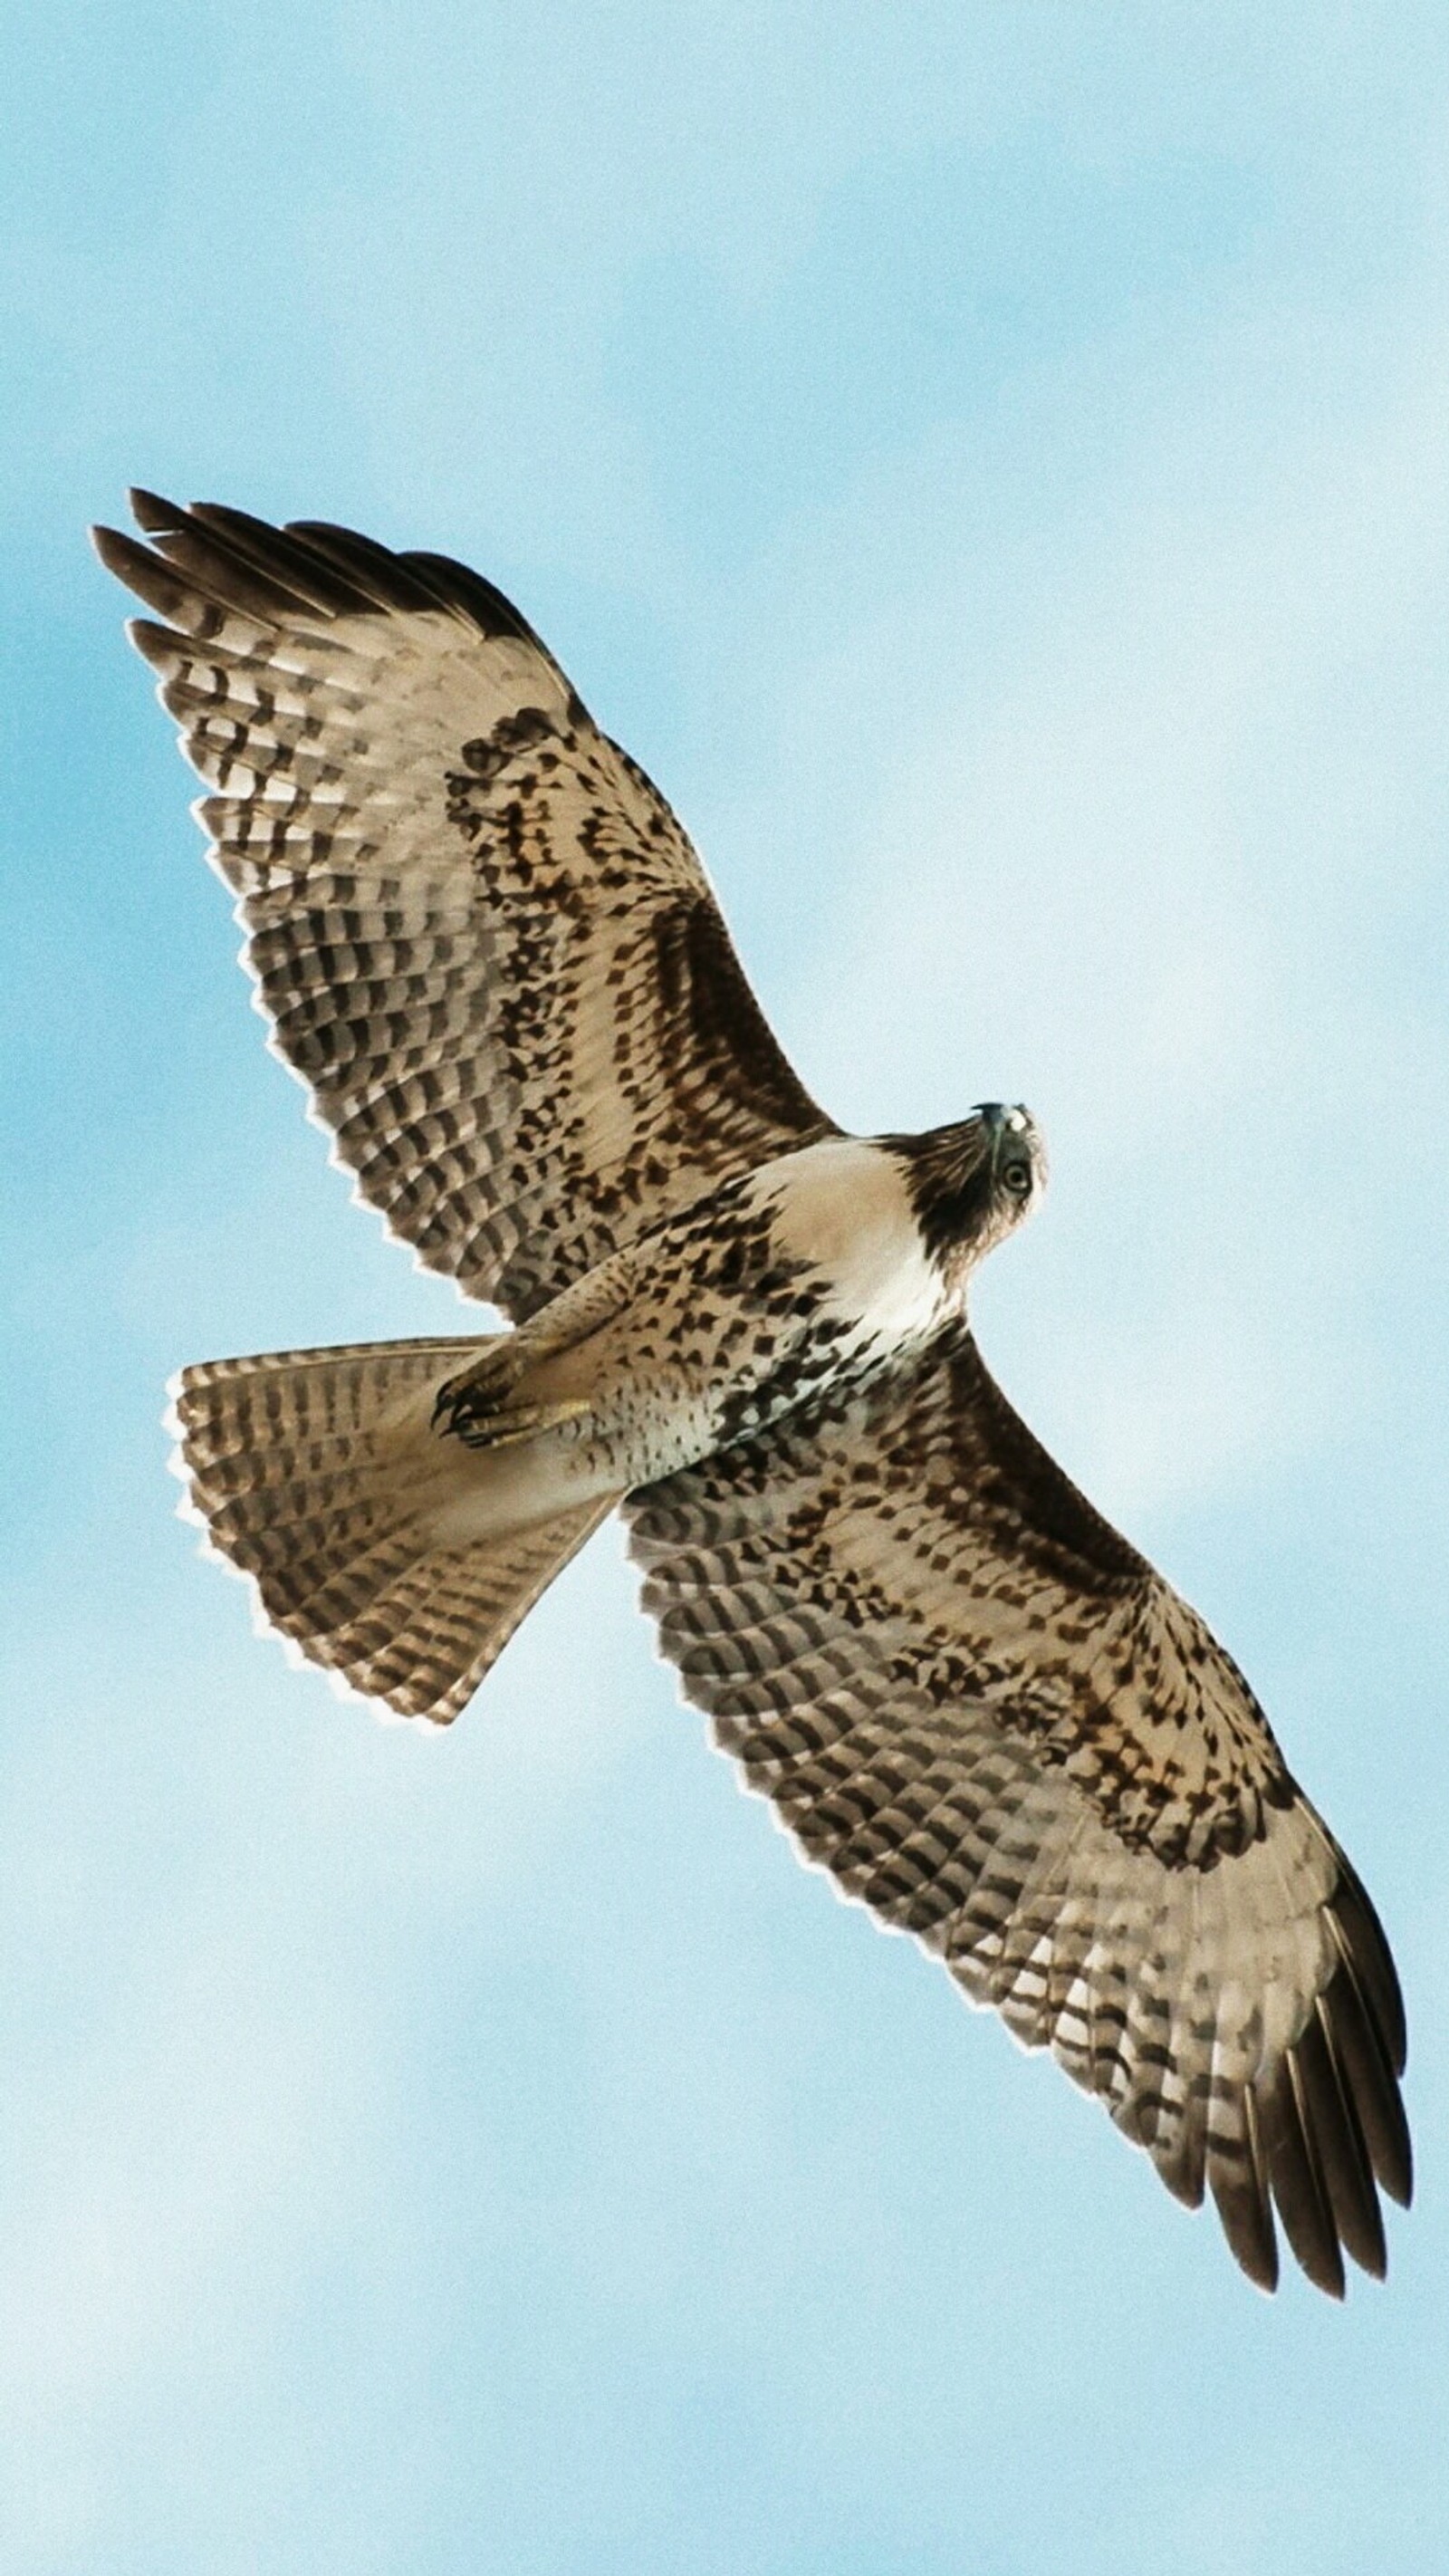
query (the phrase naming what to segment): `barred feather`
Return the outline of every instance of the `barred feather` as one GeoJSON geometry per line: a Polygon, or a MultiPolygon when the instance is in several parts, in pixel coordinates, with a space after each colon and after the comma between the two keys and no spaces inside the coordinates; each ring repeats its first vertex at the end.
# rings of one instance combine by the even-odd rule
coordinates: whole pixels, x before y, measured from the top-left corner
{"type": "Polygon", "coordinates": [[[131,630],[209,793],[198,809],[248,937],[244,953],[281,1055],[303,1080],[359,1191],[428,1266],[522,1319],[659,1218],[731,1175],[831,1129],[778,1049],[747,984],[695,851],[652,782],[596,728],[550,654],[503,596],[466,568],[433,555],[397,554],[345,530],[307,523],[280,530],[213,504],[186,509],[141,492],[132,500],[150,544],[99,529],[101,559],[167,622],[136,621],[131,630]]]}
{"type": "Polygon", "coordinates": [[[1019,1216],[1039,1174],[1040,1142],[1025,1112],[986,1112],[927,1137],[844,1141],[791,1072],[746,983],[695,852],[649,779],[595,727],[557,664],[512,605],[467,568],[312,522],[275,530],[239,512],[132,496],[145,542],[100,530],[101,557],[155,614],[131,629],[209,793],[200,803],[279,1052],[304,1082],[360,1192],[425,1262],[525,1324],[499,1376],[533,1365],[504,1446],[491,1358],[438,1428],[432,1400],[480,1346],[451,1340],[221,1363],[184,1373],[177,1404],[184,1470],[213,1542],[254,1582],[267,1617],[308,1654],[399,1711],[448,1720],[621,1487],[663,1648],[750,1786],[771,1798],[806,1858],[929,1950],[1028,2047],[1048,2047],[1189,2206],[1211,2193],[1236,2259],[1265,2289],[1277,2282],[1277,2221],[1311,2280],[1341,2296],[1344,2257],[1383,2273],[1382,2194],[1409,2199],[1402,2003],[1383,1932],[1346,1859],[1294,1783],[1246,1681],[1197,1616],[1055,1468],[987,1375],[963,1321],[967,1270],[1019,1216]],[[1010,1205],[997,1192],[1001,1139],[1018,1175],[1010,1205]],[[538,1425],[559,1433],[556,1454],[524,1456],[538,1425]]]}
{"type": "Polygon", "coordinates": [[[1236,2259],[1266,2289],[1278,2278],[1273,2210],[1314,2283],[1342,2296],[1342,2252],[1381,2275],[1386,2252],[1375,2184],[1406,2202],[1412,2174],[1397,2081],[1405,2047],[1397,1983],[1378,1922],[1340,1849],[1291,1780],[1248,1686],[1187,1605],[1084,1502],[1006,1405],[961,1328],[919,1364],[865,1390],[819,1400],[768,1431],[627,1499],[632,1545],[663,1648],[750,1787],[770,1796],[807,1859],[939,1956],[973,2002],[995,2007],[1024,2046],[1049,2048],[1190,2206],[1210,2187],[1236,2259]]]}
{"type": "Polygon", "coordinates": [[[477,1337],[293,1352],[202,1364],[181,1372],[173,1395],[178,1469],[188,1487],[188,1506],[217,1552],[253,1582],[263,1620],[303,1655],[399,1715],[447,1723],[465,1706],[519,1623],[613,1505],[610,1496],[462,1546],[440,1544],[430,1520],[441,1487],[480,1475],[477,1461],[430,1436],[434,1392],[458,1367],[478,1358],[477,1337]]]}

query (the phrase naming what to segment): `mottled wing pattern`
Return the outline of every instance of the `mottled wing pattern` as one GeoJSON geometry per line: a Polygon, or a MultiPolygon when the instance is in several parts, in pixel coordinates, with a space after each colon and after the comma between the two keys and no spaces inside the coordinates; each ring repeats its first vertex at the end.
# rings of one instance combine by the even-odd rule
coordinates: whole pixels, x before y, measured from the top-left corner
{"type": "Polygon", "coordinates": [[[769,1795],[806,1855],[891,1924],[919,1936],[977,2003],[994,2005],[1027,2046],[1047,2045],[1190,2206],[1210,2187],[1238,2261],[1267,2288],[1278,2271],[1272,2201],[1302,2265],[1325,2290],[1343,2291],[1342,2247],[1375,2274],[1386,2260],[1376,2183],[1407,2201],[1410,2145],[1397,2086],[1405,2040],[1396,1978],[1378,1922],[1347,1861],[1289,1777],[1249,1687],[1194,1613],[1090,1507],[1005,1403],[962,1325],[913,1369],[812,1407],[628,1499],[632,1546],[664,1649],[751,1787],[769,1795]]]}
{"type": "Polygon", "coordinates": [[[210,794],[198,808],[248,937],[245,952],[282,1057],[305,1081],[360,1192],[427,1264],[521,1319],[640,1231],[732,1174],[832,1130],[784,1060],[750,991],[692,845],[645,774],[595,727],[552,657],[501,594],[462,566],[312,523],[276,530],[233,510],[134,496],[150,544],[98,530],[102,560],[168,622],[131,627],[210,794]]]}

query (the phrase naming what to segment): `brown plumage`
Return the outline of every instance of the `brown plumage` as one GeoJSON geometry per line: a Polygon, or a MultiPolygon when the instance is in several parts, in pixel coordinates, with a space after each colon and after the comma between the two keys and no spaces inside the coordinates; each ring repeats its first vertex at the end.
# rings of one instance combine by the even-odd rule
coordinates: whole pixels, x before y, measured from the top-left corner
{"type": "Polygon", "coordinates": [[[1040,1193],[1042,1146],[1026,1112],[990,1107],[927,1137],[846,1138],[805,1093],[760,1015],[690,842],[644,774],[595,728],[564,675],[513,607],[466,568],[310,523],[276,531],[239,513],[135,497],[147,543],[101,531],[102,558],[167,622],[132,627],[210,793],[201,806],[275,1036],[366,1199],[425,1262],[516,1320],[515,1333],[214,1363],[182,1373],[175,1417],[192,1508],[293,1646],[399,1714],[451,1720],[551,1578],[621,1500],[662,1644],[726,1750],[840,1887],[919,1939],[1029,2046],[1047,2045],[1189,2204],[1211,2189],[1237,2259],[1265,2287],[1277,2278],[1274,2212],[1311,2279],[1341,2295],[1344,2253],[1383,2273],[1381,2191],[1409,2198],[1402,2005],[1383,1933],[1345,1857],[1292,1780],[1248,1684],[1196,1615],[1060,1473],[989,1378],[965,1320],[969,1273],[1040,1193]]]}

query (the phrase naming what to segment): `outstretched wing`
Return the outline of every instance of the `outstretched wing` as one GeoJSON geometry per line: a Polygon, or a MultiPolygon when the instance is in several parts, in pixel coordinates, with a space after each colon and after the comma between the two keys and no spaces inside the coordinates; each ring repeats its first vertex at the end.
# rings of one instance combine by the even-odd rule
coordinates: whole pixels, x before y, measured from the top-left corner
{"type": "Polygon", "coordinates": [[[1318,2286],[1342,2295],[1341,2246],[1376,2275],[1386,2262],[1377,2184],[1408,2201],[1410,2146],[1396,2080],[1404,2061],[1403,2007],[1382,1930],[1347,1860],[1290,1778],[1248,1685],[1198,1617],[1090,1507],[1005,1402],[962,1325],[910,1374],[819,1404],[628,1499],[632,1546],[665,1650],[752,1788],[770,1795],[806,1855],[893,1925],[918,1935],[977,2003],[994,2005],[1027,2046],[1047,2045],[1191,2206],[1211,2187],[1234,2254],[1263,2287],[1276,2283],[1275,2200],[1294,2253],[1318,2286]]]}
{"type": "Polygon", "coordinates": [[[175,506],[140,492],[132,503],[151,544],[97,530],[101,559],[169,623],[131,626],[210,794],[198,809],[248,935],[245,953],[282,1056],[303,1079],[361,1193],[430,1266],[521,1319],[658,1218],[735,1173],[832,1130],[788,1065],[753,998],[691,842],[645,774],[597,729],[542,643],[498,591],[460,565],[312,523],[276,530],[228,508],[175,506]]]}

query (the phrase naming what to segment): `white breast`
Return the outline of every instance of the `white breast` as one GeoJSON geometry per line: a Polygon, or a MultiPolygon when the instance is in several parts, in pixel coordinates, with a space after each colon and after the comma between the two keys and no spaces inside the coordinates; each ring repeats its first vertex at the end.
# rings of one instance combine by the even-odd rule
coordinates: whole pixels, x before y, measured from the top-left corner
{"type": "Polygon", "coordinates": [[[940,1273],[923,1246],[902,1170],[896,1157],[878,1145],[851,1138],[830,1139],[760,1170],[754,1185],[761,1198],[773,1202],[773,1235],[785,1257],[807,1261],[820,1273],[825,1311],[851,1326],[853,1348],[874,1340],[889,1347],[929,1331],[944,1311],[945,1299],[940,1273]]]}

